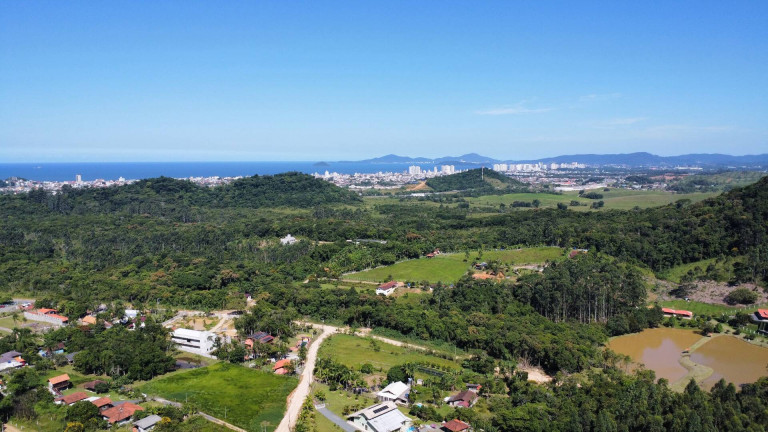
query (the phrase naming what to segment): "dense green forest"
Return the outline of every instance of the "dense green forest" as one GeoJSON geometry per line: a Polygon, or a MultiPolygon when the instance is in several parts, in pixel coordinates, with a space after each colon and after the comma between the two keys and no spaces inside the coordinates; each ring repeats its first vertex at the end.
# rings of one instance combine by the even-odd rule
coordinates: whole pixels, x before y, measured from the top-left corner
{"type": "Polygon", "coordinates": [[[447,176],[436,177],[428,179],[426,183],[429,187],[438,192],[453,191],[472,191],[478,193],[487,192],[485,193],[503,192],[503,193],[528,191],[528,187],[525,184],[493,170],[478,168],[447,176]]]}
{"type": "MultiPolygon", "coordinates": [[[[67,189],[56,195],[38,191],[25,195],[0,197],[0,290],[5,293],[36,296],[38,304],[57,307],[73,320],[101,302],[127,301],[137,307],[158,304],[207,310],[225,307],[242,308],[244,292],[258,299],[257,307],[236,321],[241,332],[264,330],[290,336],[293,320],[303,316],[356,326],[381,327],[413,338],[446,342],[476,355],[502,362],[526,361],[556,375],[560,381],[548,387],[528,384],[519,373],[507,376],[502,394],[490,398],[491,421],[477,418],[471,409],[457,413],[487,430],[548,430],[599,431],[628,430],[765,430],[768,380],[748,385],[739,390],[721,383],[709,395],[693,385],[678,395],[647,372],[627,376],[621,369],[622,359],[601,347],[609,336],[659,326],[663,319],[659,307],[646,307],[646,286],[638,269],[659,273],[678,265],[710,258],[739,257],[738,280],[765,284],[768,273],[768,179],[693,205],[683,199],[672,205],[644,210],[577,212],[566,209],[536,209],[475,217],[465,208],[435,204],[363,202],[354,194],[308,176],[294,174],[247,178],[224,187],[207,189],[169,178],[149,179],[128,186],[102,189],[67,189]],[[542,245],[585,248],[590,252],[548,265],[543,272],[523,276],[515,281],[480,281],[469,278],[432,285],[433,291],[407,302],[325,284],[343,273],[417,257],[438,248],[447,253],[542,245]],[[289,233],[300,239],[295,245],[281,245],[278,239],[289,233]],[[355,239],[373,239],[387,242],[349,242],[355,239]]],[[[72,350],[80,349],[75,368],[84,373],[104,373],[123,380],[147,379],[170,370],[173,361],[165,353],[165,333],[151,322],[137,333],[99,327],[91,333],[67,328],[48,334],[46,343],[66,342],[72,350]]],[[[5,348],[28,352],[36,347],[28,333],[17,332],[0,340],[5,348]]],[[[22,376],[11,385],[20,386],[19,395],[30,394],[22,376]]],[[[6,412],[20,400],[4,398],[6,412]]]]}
{"type": "Polygon", "coordinates": [[[618,260],[660,272],[680,264],[729,255],[745,255],[740,277],[746,281],[762,281],[768,275],[766,230],[768,215],[768,179],[694,205],[681,200],[676,205],[632,211],[577,212],[553,209],[506,213],[479,218],[469,217],[466,209],[406,204],[355,205],[357,198],[327,183],[304,176],[288,175],[287,179],[301,178],[310,185],[292,190],[289,186],[281,196],[282,203],[310,200],[304,207],[279,208],[250,206],[253,200],[241,198],[242,207],[223,206],[218,198],[237,194],[194,187],[189,182],[167,179],[151,179],[126,187],[64,192],[53,196],[40,191],[28,195],[0,197],[0,212],[4,217],[0,232],[0,288],[4,290],[87,302],[120,299],[135,301],[160,301],[193,307],[220,307],[232,291],[249,292],[264,282],[326,277],[416,257],[437,248],[452,251],[543,245],[586,248],[608,254],[618,260]],[[280,246],[275,240],[289,233],[304,239],[293,246],[280,246]],[[357,238],[388,240],[386,244],[345,242],[357,238]],[[317,189],[327,189],[327,197],[322,193],[305,193],[317,189]],[[148,194],[147,201],[135,197],[148,194]]]}

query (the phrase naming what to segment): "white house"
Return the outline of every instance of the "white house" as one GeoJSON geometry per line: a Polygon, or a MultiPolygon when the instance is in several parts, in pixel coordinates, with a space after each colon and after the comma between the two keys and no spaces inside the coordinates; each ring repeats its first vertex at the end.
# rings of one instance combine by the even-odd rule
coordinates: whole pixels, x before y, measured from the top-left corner
{"type": "Polygon", "coordinates": [[[361,430],[375,432],[406,432],[412,427],[412,420],[399,411],[394,402],[385,402],[383,403],[371,406],[347,416],[348,420],[361,430]]]}
{"type": "Polygon", "coordinates": [[[290,234],[289,234],[284,237],[280,239],[281,244],[284,245],[290,245],[295,244],[298,240],[290,234]]]}
{"type": "Polygon", "coordinates": [[[377,287],[376,292],[377,295],[381,295],[388,296],[392,294],[398,286],[398,282],[394,281],[391,281],[386,283],[382,284],[377,287]]]}
{"type": "Polygon", "coordinates": [[[410,388],[408,385],[399,381],[397,382],[391,383],[379,392],[377,394],[377,399],[381,402],[392,402],[404,404],[408,404],[408,395],[410,388]]]}
{"type": "Polygon", "coordinates": [[[210,352],[214,350],[214,345],[217,337],[214,333],[206,331],[199,331],[188,329],[180,328],[173,331],[171,337],[171,341],[175,343],[180,350],[210,357],[210,352]]]}

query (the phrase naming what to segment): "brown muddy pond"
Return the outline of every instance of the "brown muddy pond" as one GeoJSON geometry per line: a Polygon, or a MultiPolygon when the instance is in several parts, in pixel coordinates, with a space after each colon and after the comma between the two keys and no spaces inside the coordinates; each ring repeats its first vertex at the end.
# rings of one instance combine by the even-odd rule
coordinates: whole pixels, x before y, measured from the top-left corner
{"type": "MultiPolygon", "coordinates": [[[[636,362],[643,363],[647,368],[655,371],[657,378],[667,378],[671,384],[686,376],[687,371],[679,362],[683,351],[701,339],[701,335],[689,330],[667,328],[647,329],[640,333],[621,336],[613,339],[608,343],[608,347],[616,352],[630,356],[636,362]]],[[[722,377],[736,385],[756,381],[759,377],[768,375],[768,349],[753,345],[732,336],[724,335],[709,339],[689,356],[692,361],[713,369],[713,374],[702,383],[702,387],[709,388],[722,377]]]]}
{"type": "Polygon", "coordinates": [[[721,336],[711,340],[693,352],[690,357],[692,361],[712,368],[715,372],[701,384],[704,388],[710,388],[721,378],[736,384],[751,383],[763,376],[768,376],[768,349],[748,343],[735,337],[721,336]]]}
{"type": "Polygon", "coordinates": [[[647,368],[655,371],[657,378],[666,378],[672,383],[684,377],[688,372],[679,362],[682,352],[703,337],[690,330],[667,328],[645,329],[643,332],[626,335],[614,338],[606,345],[612,350],[629,356],[636,362],[644,364],[647,368]]]}

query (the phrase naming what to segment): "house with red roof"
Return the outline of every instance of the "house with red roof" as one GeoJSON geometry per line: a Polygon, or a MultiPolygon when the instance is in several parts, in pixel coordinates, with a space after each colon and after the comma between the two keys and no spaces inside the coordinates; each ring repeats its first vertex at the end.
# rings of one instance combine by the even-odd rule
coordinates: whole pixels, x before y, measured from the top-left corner
{"type": "Polygon", "coordinates": [[[101,411],[103,411],[112,407],[113,407],[113,401],[108,397],[102,397],[95,400],[92,400],[92,403],[101,411]]]}
{"type": "Polygon", "coordinates": [[[690,311],[684,310],[677,310],[669,308],[662,308],[663,314],[668,317],[677,317],[687,319],[692,319],[694,314],[690,311]]]}
{"type": "Polygon", "coordinates": [[[77,392],[64,396],[56,398],[54,401],[56,404],[71,405],[79,401],[87,399],[88,395],[84,392],[77,392]]]}
{"type": "Polygon", "coordinates": [[[753,322],[755,322],[758,326],[758,332],[763,334],[768,335],[768,309],[758,309],[754,314],[750,316],[753,322]]]}
{"type": "Polygon", "coordinates": [[[440,429],[446,432],[457,432],[470,431],[471,429],[470,425],[458,419],[454,419],[445,423],[440,429]]]}
{"type": "Polygon", "coordinates": [[[101,416],[111,425],[116,424],[119,426],[128,422],[136,411],[143,411],[145,408],[130,402],[126,402],[112,407],[102,411],[101,416]]]}
{"type": "Polygon", "coordinates": [[[400,284],[399,282],[395,281],[391,281],[385,283],[378,286],[376,290],[376,295],[382,295],[387,296],[391,295],[400,284]]]}

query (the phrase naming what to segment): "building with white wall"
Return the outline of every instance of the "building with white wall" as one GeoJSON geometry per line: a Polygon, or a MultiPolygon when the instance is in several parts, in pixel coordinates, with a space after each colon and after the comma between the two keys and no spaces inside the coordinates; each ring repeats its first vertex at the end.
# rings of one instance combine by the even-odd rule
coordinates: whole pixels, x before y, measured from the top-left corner
{"type": "Polygon", "coordinates": [[[214,347],[217,337],[214,333],[206,331],[202,331],[180,328],[172,332],[171,340],[180,350],[192,353],[199,354],[206,356],[210,356],[210,352],[214,350],[214,347]]]}

